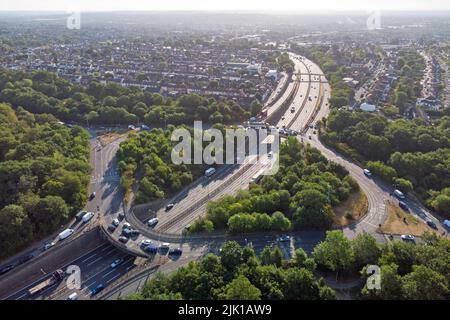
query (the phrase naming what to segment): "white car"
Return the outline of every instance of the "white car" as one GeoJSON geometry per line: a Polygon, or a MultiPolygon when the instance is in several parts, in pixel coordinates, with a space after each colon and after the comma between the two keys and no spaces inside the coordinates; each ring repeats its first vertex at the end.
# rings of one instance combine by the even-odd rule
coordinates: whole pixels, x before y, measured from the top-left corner
{"type": "Polygon", "coordinates": [[[405,241],[409,241],[413,242],[415,241],[415,237],[412,235],[401,235],[401,239],[405,241]]]}
{"type": "Polygon", "coordinates": [[[151,227],[155,226],[158,222],[158,218],[154,218],[150,219],[147,223],[149,227],[151,227]]]}
{"type": "Polygon", "coordinates": [[[113,219],[112,222],[112,223],[116,228],[120,223],[121,222],[117,219],[113,219]]]}
{"type": "Polygon", "coordinates": [[[143,240],[141,242],[141,246],[147,246],[152,244],[152,241],[148,239],[143,240]]]}

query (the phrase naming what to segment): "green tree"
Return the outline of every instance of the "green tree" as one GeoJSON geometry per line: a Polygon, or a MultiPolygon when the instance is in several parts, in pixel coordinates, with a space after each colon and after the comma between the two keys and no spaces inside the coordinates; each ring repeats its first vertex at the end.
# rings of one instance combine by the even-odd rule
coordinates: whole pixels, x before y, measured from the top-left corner
{"type": "Polygon", "coordinates": [[[325,240],[316,246],[313,251],[313,257],[318,264],[323,266],[332,271],[336,271],[336,278],[339,272],[349,271],[351,268],[355,259],[350,240],[345,237],[342,231],[327,231],[325,240]]]}
{"type": "Polygon", "coordinates": [[[229,300],[259,300],[261,297],[261,291],[257,288],[243,275],[239,275],[239,276],[235,278],[232,282],[228,284],[225,288],[223,296],[221,298],[229,300]]]}

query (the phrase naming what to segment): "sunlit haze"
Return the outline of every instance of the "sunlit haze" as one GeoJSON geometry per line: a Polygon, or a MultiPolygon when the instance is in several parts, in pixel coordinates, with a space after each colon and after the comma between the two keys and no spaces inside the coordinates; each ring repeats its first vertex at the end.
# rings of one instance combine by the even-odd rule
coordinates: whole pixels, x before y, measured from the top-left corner
{"type": "Polygon", "coordinates": [[[4,10],[13,11],[17,10],[30,11],[63,11],[76,9],[87,11],[107,11],[126,10],[130,11],[139,10],[241,10],[264,11],[303,11],[328,10],[332,11],[353,10],[370,10],[374,9],[389,10],[450,10],[450,1],[446,0],[381,0],[377,1],[365,0],[323,0],[314,2],[307,0],[280,0],[276,1],[262,0],[232,0],[222,1],[200,0],[176,0],[156,1],[130,0],[126,1],[120,0],[42,0],[38,1],[32,0],[18,0],[16,1],[3,1],[0,5],[0,10],[4,10]]]}

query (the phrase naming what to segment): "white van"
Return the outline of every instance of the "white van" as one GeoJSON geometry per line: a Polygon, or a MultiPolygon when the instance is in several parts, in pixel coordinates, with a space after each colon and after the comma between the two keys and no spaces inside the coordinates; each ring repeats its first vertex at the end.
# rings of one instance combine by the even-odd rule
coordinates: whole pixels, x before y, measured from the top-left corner
{"type": "Polygon", "coordinates": [[[74,292],[68,296],[67,300],[78,300],[78,294],[75,292],[74,292]]]}
{"type": "Polygon", "coordinates": [[[83,216],[82,220],[85,224],[86,223],[90,220],[91,220],[94,215],[94,213],[92,212],[88,212],[83,216]]]}
{"type": "Polygon", "coordinates": [[[63,231],[58,235],[59,239],[59,240],[63,240],[65,239],[74,233],[74,230],[72,229],[67,229],[63,231]]]}

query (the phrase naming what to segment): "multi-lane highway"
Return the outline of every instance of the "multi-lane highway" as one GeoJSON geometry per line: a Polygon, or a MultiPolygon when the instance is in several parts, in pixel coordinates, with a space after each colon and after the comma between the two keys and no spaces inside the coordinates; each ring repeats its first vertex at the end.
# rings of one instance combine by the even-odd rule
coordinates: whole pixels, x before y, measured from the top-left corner
{"type": "MultiPolygon", "coordinates": [[[[82,273],[82,289],[78,292],[81,298],[91,298],[89,292],[98,285],[110,286],[123,275],[134,270],[134,258],[126,253],[126,248],[135,251],[140,251],[140,241],[149,238],[158,246],[163,242],[170,242],[170,247],[180,247],[183,251],[182,258],[168,259],[163,269],[169,270],[201,256],[208,251],[216,252],[224,241],[235,240],[242,244],[253,246],[257,252],[267,245],[272,246],[276,244],[282,247],[286,257],[290,257],[295,248],[301,247],[309,251],[324,238],[323,232],[295,232],[287,243],[278,242],[277,235],[231,236],[221,233],[205,236],[184,237],[180,235],[184,228],[200,216],[205,215],[207,202],[248,187],[251,178],[263,168],[268,167],[270,162],[258,161],[252,164],[245,162],[241,164],[224,166],[210,178],[203,177],[174,197],[164,202],[156,213],[149,210],[148,215],[137,218],[132,210],[125,210],[126,216],[115,231],[109,234],[112,240],[117,241],[121,233],[124,223],[127,222],[140,231],[140,235],[123,245],[124,250],[119,250],[105,243],[93,251],[84,254],[72,262],[81,265],[82,273]],[[157,215],[159,223],[153,229],[146,225],[147,220],[157,215]],[[116,268],[110,268],[111,261],[120,257],[124,261],[116,268]],[[165,204],[171,202],[176,205],[166,213],[165,204]]],[[[361,187],[368,197],[369,207],[368,213],[360,220],[344,229],[345,234],[350,238],[361,232],[368,232],[376,236],[381,241],[387,241],[386,237],[376,234],[377,229],[386,217],[385,201],[390,198],[392,188],[365,176],[362,169],[321,144],[314,129],[310,129],[309,125],[327,116],[329,111],[328,101],[331,90],[319,67],[310,60],[291,54],[295,64],[296,78],[288,86],[281,98],[269,108],[268,113],[275,112],[285,101],[293,96],[292,101],[286,112],[271,124],[279,128],[287,127],[302,133],[298,138],[305,143],[309,143],[318,149],[329,159],[345,166],[361,187]]],[[[105,229],[124,208],[116,157],[117,148],[124,137],[102,146],[95,135],[91,142],[93,171],[91,179],[90,192],[95,191],[97,196],[87,204],[86,210],[96,212],[96,218],[91,221],[91,225],[102,224],[105,229]]],[[[10,293],[9,299],[49,299],[53,298],[64,299],[70,292],[62,285],[45,291],[35,297],[29,297],[26,293],[29,288],[43,278],[39,278],[26,286],[10,293]]],[[[420,214],[431,217],[422,207],[418,206],[420,214]]],[[[134,286],[136,282],[130,281],[129,288],[134,286]]]]}

